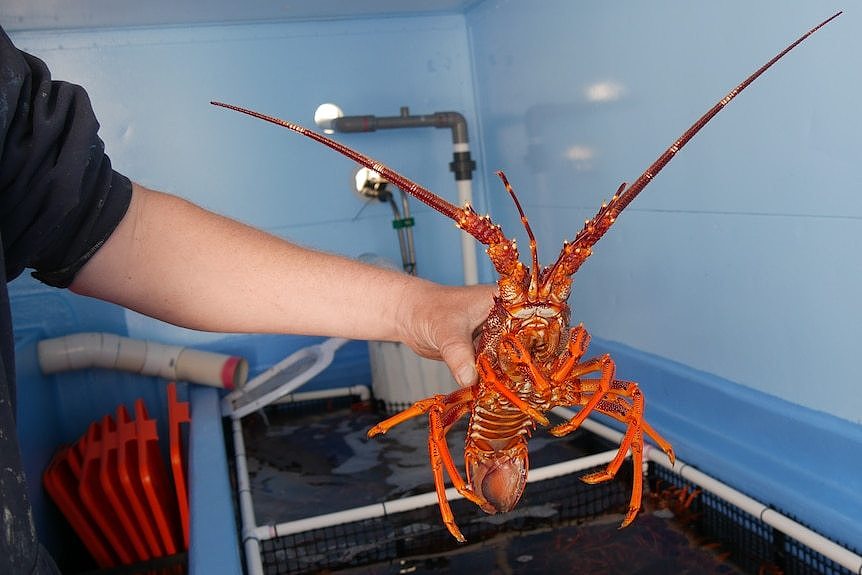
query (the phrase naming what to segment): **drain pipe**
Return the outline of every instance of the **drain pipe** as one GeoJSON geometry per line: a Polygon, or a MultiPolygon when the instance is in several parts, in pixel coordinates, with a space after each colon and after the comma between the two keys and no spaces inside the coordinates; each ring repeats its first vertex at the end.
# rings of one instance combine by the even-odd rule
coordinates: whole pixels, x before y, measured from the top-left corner
{"type": "MultiPolygon", "coordinates": [[[[455,176],[459,205],[472,204],[472,173],[475,169],[476,165],[470,154],[467,124],[463,114],[451,111],[422,115],[410,115],[408,107],[401,107],[399,116],[381,117],[372,115],[344,116],[316,121],[320,127],[337,132],[346,133],[369,132],[386,129],[432,127],[452,129],[453,159],[449,166],[455,176]]],[[[462,230],[461,235],[461,245],[464,281],[465,285],[474,285],[478,283],[477,261],[474,238],[462,230]]]]}
{"type": "Polygon", "coordinates": [[[75,334],[40,341],[37,345],[38,360],[41,370],[46,374],[94,367],[98,368],[113,369],[168,379],[207,385],[230,390],[245,385],[248,373],[248,364],[244,358],[154,342],[129,338],[108,333],[92,332],[75,334]]]}
{"type": "MultiPolygon", "coordinates": [[[[720,497],[768,525],[795,539],[815,551],[848,569],[854,573],[862,575],[862,557],[774,510],[762,503],[747,496],[679,459],[672,466],[662,450],[646,443],[644,449],[645,459],[656,463],[670,470],[691,482],[720,497]]],[[[622,433],[597,421],[587,418],[581,427],[615,443],[619,443],[623,437],[622,433]]],[[[559,407],[552,410],[555,414],[565,419],[570,419],[576,415],[575,411],[559,407]]]]}

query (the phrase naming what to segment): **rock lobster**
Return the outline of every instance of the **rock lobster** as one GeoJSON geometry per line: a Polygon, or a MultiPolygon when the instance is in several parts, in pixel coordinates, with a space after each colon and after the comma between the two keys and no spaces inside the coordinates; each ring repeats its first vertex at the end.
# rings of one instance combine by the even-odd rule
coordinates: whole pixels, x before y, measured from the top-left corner
{"type": "Polygon", "coordinates": [[[694,123],[630,185],[623,183],[612,197],[570,242],[565,242],[555,263],[540,268],[535,237],[517,196],[502,171],[497,173],[518,210],[529,240],[531,266],[521,263],[517,247],[488,216],[479,216],[470,205],[458,207],[371,158],[304,127],[251,110],[219,102],[212,104],[241,112],[291,130],[315,140],[382,175],[396,186],[449,218],[484,245],[499,278],[497,296],[476,345],[479,380],[474,386],[420,400],[405,410],[374,426],[368,433],[370,438],[420,414],[429,417],[429,454],[443,522],[457,541],[464,541],[445,494],[444,469],[457,491],[489,514],[513,509],[524,491],[528,470],[527,442],[536,424],[549,425],[544,413],[557,406],[580,407],[574,418],[550,429],[550,433],[559,437],[576,430],[592,412],[602,413],[623,423],[627,427],[615,458],[603,470],[581,477],[588,484],[613,479],[630,450],[635,471],[629,507],[620,527],[629,526],[641,508],[643,443],[644,434],[653,439],[673,463],[674,453],[671,445],[644,420],[644,398],[636,382],[616,379],[615,362],[608,354],[583,360],[591,337],[582,324],[569,329],[570,310],[567,304],[574,274],[591,254],[593,245],[607,232],[622,212],[668,163],[719,111],[783,56],[837,16],[840,11],[801,36],[738,85],[694,123]],[[453,462],[445,437],[450,427],[469,412],[470,416],[465,446],[466,482],[453,462]]]}

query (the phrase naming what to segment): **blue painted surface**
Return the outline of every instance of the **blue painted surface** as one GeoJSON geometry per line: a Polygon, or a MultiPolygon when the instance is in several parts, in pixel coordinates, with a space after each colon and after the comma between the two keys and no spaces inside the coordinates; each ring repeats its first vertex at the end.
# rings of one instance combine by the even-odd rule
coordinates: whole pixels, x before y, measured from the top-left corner
{"type": "Polygon", "coordinates": [[[60,0],[9,0],[0,7],[0,18],[8,30],[63,30],[73,28],[100,28],[185,26],[210,23],[240,23],[273,21],[334,20],[370,18],[389,18],[395,16],[423,16],[445,14],[458,14],[483,0],[413,0],[406,2],[399,0],[308,0],[287,4],[269,1],[238,3],[231,0],[212,0],[203,4],[196,0],[152,0],[143,5],[135,0],[114,0],[108,4],[87,0],[70,5],[60,0]]]}
{"type": "Polygon", "coordinates": [[[215,573],[243,573],[239,548],[238,531],[231,529],[236,520],[223,436],[218,391],[195,386],[190,392],[192,422],[189,450],[189,472],[192,479],[189,502],[191,515],[194,519],[190,542],[189,575],[207,575],[215,573]]]}

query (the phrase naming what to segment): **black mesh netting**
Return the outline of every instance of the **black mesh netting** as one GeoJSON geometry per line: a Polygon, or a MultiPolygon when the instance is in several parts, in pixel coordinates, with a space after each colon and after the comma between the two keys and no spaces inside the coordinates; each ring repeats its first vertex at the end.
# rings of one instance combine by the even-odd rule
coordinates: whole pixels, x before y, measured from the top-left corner
{"type": "MultiPolygon", "coordinates": [[[[797,540],[766,524],[755,517],[713,494],[705,491],[694,497],[688,510],[689,522],[688,527],[701,541],[718,549],[745,572],[766,575],[855,575],[851,571],[825,557],[797,540]]],[[[649,475],[650,482],[654,492],[665,490],[670,486],[692,492],[698,488],[662,466],[651,465],[649,475]]]]}
{"type": "MultiPolygon", "coordinates": [[[[440,521],[437,505],[378,518],[276,538],[261,543],[263,563],[267,574],[319,573],[323,571],[395,560],[399,558],[440,554],[460,547],[440,521]]],[[[480,542],[508,532],[523,532],[569,523],[623,510],[628,503],[629,485],[620,479],[598,486],[585,485],[575,474],[529,484],[517,509],[504,515],[487,516],[472,503],[462,499],[451,502],[453,513],[462,532],[471,544],[480,542]]]]}
{"type": "MultiPolygon", "coordinates": [[[[348,575],[423,573],[636,573],[640,575],[663,575],[672,573],[785,575],[810,574],[851,575],[851,572],[710,493],[703,492],[663,467],[650,465],[644,493],[644,511],[626,530],[617,529],[630,497],[632,468],[627,461],[614,481],[589,486],[579,479],[586,471],[528,484],[519,505],[510,513],[489,516],[463,498],[450,502],[455,520],[468,542],[459,545],[442,523],[437,505],[371,519],[261,541],[261,559],[267,575],[342,572],[348,575]]],[[[329,401],[323,404],[283,406],[267,411],[267,417],[244,422],[255,510],[259,523],[268,525],[433,491],[427,456],[427,423],[422,417],[402,425],[382,438],[366,440],[365,431],[385,416],[361,405],[329,401]]],[[[538,429],[529,446],[532,469],[617,447],[582,429],[560,440],[538,429]]],[[[450,431],[450,446],[458,468],[463,469],[463,428],[450,431]]]]}

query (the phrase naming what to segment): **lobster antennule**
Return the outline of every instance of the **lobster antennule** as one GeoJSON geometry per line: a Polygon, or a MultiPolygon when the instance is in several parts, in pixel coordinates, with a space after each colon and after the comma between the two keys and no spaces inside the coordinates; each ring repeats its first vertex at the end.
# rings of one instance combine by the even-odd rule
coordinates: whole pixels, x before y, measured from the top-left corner
{"type": "Polygon", "coordinates": [[[607,204],[602,206],[592,220],[587,220],[584,227],[570,244],[565,245],[554,267],[555,274],[559,265],[564,265],[563,273],[568,276],[573,275],[590,254],[592,246],[599,240],[615,221],[618,216],[671,160],[681,148],[687,144],[701,129],[731,101],[785,55],[821,28],[843,13],[839,11],[811,29],[789,45],[744,80],[719,101],[693,124],[666,150],[629,186],[621,185],[616,194],[607,204]]]}
{"type": "Polygon", "coordinates": [[[532,260],[529,289],[528,294],[528,301],[537,301],[538,297],[539,283],[539,267],[537,249],[537,244],[535,237],[528,220],[514,190],[510,184],[504,172],[501,170],[496,173],[503,183],[505,188],[511,197],[519,213],[521,221],[529,238],[531,258],[532,260]]]}

